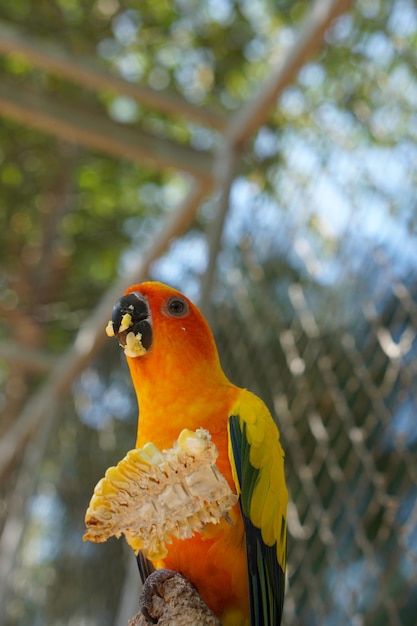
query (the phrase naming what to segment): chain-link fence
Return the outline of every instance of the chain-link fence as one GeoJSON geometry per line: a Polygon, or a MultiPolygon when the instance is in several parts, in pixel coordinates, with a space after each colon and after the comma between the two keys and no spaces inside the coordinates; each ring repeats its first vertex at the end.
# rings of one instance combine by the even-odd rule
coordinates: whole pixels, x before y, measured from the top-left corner
{"type": "Polygon", "coordinates": [[[333,261],[340,268],[333,281],[324,284],[310,273],[306,263],[284,264],[278,255],[262,266],[258,246],[252,247],[249,238],[242,242],[246,264],[222,276],[220,301],[211,315],[226,368],[232,379],[250,387],[265,399],[277,417],[286,453],[286,471],[291,499],[288,516],[289,541],[288,586],[285,609],[285,623],[313,626],[327,624],[414,625],[417,613],[417,467],[416,460],[417,434],[416,360],[417,352],[417,286],[414,250],[410,255],[409,241],[396,240],[388,253],[388,246],[361,248],[361,261],[351,253],[359,245],[352,234],[337,248],[333,261]],[[253,276],[246,285],[244,276],[253,276]]]}

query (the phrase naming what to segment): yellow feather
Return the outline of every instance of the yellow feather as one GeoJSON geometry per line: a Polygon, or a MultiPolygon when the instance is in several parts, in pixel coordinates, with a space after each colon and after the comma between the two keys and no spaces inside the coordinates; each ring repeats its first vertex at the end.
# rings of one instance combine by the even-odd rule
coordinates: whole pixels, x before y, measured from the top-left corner
{"type": "MultiPolygon", "coordinates": [[[[285,573],[286,557],[286,533],[284,536],[284,543],[279,540],[277,542],[277,556],[278,562],[285,573]]],[[[280,522],[277,516],[276,523],[276,527],[275,532],[279,538],[281,535],[281,531],[283,520],[282,515],[280,522]]]]}
{"type": "Polygon", "coordinates": [[[286,550],[286,533],[283,533],[283,527],[286,523],[286,511],[287,501],[282,499],[277,502],[277,509],[275,513],[274,520],[274,535],[277,540],[277,558],[280,565],[285,572],[286,550]],[[282,536],[284,538],[284,542],[281,541],[282,536]]]}
{"type": "Polygon", "coordinates": [[[256,444],[252,444],[249,457],[251,462],[252,466],[258,469],[266,465],[270,454],[266,441],[263,445],[256,444]]]}
{"type": "Polygon", "coordinates": [[[262,538],[266,545],[271,546],[274,544],[277,539],[275,532],[275,520],[277,512],[277,499],[275,494],[270,491],[267,494],[263,507],[261,522],[261,530],[262,538]]]}
{"type": "Polygon", "coordinates": [[[243,390],[241,401],[236,409],[235,414],[239,414],[242,418],[243,421],[247,424],[255,424],[258,419],[258,413],[257,409],[256,402],[253,402],[253,399],[258,400],[258,398],[245,390],[243,390]]]}
{"type": "Polygon", "coordinates": [[[271,463],[269,476],[270,480],[270,488],[272,492],[276,495],[283,494],[285,491],[285,486],[283,481],[282,474],[279,470],[277,461],[273,463],[271,463]]]}
{"type": "Polygon", "coordinates": [[[263,444],[265,437],[265,425],[264,420],[258,419],[254,422],[248,423],[246,425],[246,432],[248,441],[250,445],[255,444],[263,444]]]}

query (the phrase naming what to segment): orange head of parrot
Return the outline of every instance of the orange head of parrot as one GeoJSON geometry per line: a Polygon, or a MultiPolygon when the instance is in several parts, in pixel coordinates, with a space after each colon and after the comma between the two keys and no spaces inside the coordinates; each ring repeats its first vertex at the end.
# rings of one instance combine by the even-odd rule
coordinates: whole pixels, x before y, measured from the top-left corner
{"type": "Polygon", "coordinates": [[[200,311],[188,298],[178,291],[161,283],[155,282],[145,282],[130,287],[113,308],[112,321],[112,334],[116,335],[128,358],[135,358],[146,355],[148,358],[165,356],[168,360],[171,354],[194,357],[193,367],[202,361],[210,363],[211,368],[217,360],[217,350],[211,330],[200,311]]]}
{"type": "Polygon", "coordinates": [[[152,398],[158,397],[159,406],[164,397],[164,406],[177,404],[176,399],[181,395],[184,399],[189,394],[197,393],[203,386],[207,388],[219,384],[227,384],[228,380],[222,371],[214,338],[207,322],[197,307],[185,296],[177,290],[157,282],[146,282],[130,287],[116,304],[107,331],[109,335],[115,335],[125,352],[142,413],[146,406],[150,407],[152,398]]]}

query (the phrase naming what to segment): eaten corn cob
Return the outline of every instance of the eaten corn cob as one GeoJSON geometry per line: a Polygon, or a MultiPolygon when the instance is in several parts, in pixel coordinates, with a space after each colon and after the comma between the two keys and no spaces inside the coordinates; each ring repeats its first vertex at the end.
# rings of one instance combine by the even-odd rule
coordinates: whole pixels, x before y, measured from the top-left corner
{"type": "Polygon", "coordinates": [[[94,542],[102,542],[113,536],[120,537],[123,533],[127,541],[135,552],[141,551],[152,560],[163,559],[167,553],[166,545],[172,538],[187,539],[210,523],[218,523],[239,499],[215,465],[218,453],[208,431],[202,428],[195,431],[183,430],[172,448],[162,452],[151,442],[142,448],[129,451],[116,467],[110,467],[95,488],[85,518],[87,530],[82,539],[94,542]]]}

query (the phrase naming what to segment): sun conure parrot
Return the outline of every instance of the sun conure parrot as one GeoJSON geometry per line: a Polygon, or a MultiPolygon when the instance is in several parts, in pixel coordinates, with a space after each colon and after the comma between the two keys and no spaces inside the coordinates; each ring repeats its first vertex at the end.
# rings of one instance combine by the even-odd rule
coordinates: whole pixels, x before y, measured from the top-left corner
{"type": "Polygon", "coordinates": [[[275,626],[281,623],[284,594],[286,554],[286,512],[288,496],[284,474],[284,456],[277,427],[264,403],[254,394],[231,383],[223,372],[214,339],[208,324],[197,307],[179,291],[157,282],[145,282],[129,288],[113,309],[111,334],[115,334],[125,351],[139,406],[139,421],[136,445],[138,449],[151,440],[160,448],[170,448],[182,429],[207,429],[220,454],[216,465],[240,500],[230,511],[227,519],[222,518],[219,524],[208,524],[203,531],[186,540],[173,539],[163,560],[152,562],[155,568],[163,567],[180,572],[193,583],[204,600],[225,626],[275,626]]]}

